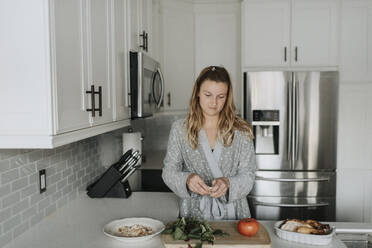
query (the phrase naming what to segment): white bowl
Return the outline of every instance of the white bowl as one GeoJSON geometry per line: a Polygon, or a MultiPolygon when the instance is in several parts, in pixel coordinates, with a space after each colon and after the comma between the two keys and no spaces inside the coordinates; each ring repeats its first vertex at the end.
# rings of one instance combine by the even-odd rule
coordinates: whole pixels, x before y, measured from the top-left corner
{"type": "Polygon", "coordinates": [[[305,244],[318,245],[326,245],[330,243],[335,233],[335,228],[331,227],[331,231],[330,234],[323,235],[305,234],[283,230],[279,228],[283,221],[279,221],[275,223],[274,228],[276,235],[280,238],[285,240],[292,241],[305,244]]]}
{"type": "Polygon", "coordinates": [[[105,234],[110,237],[120,241],[127,242],[134,242],[148,240],[161,233],[165,228],[164,224],[160,221],[155,219],[142,217],[140,218],[126,218],[112,221],[105,225],[103,229],[104,234],[105,234]],[[137,237],[123,237],[118,231],[119,227],[136,225],[134,224],[139,224],[145,226],[151,227],[153,231],[153,233],[149,235],[137,237]]]}

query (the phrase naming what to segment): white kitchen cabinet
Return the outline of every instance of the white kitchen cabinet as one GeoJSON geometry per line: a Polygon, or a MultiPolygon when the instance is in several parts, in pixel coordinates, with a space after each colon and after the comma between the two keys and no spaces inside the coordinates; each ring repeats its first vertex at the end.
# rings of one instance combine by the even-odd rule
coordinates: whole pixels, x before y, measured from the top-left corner
{"type": "MultiPolygon", "coordinates": [[[[1,113],[3,117],[0,126],[0,148],[51,148],[126,126],[130,123],[123,116],[129,117],[127,112],[121,114],[124,121],[114,122],[114,113],[121,111],[114,108],[117,94],[112,89],[124,81],[114,81],[113,68],[113,55],[117,48],[113,45],[115,37],[112,30],[115,16],[112,0],[91,0],[87,1],[59,0],[39,0],[31,2],[24,0],[17,1],[1,1],[0,8],[0,14],[1,18],[0,31],[8,39],[2,39],[0,43],[0,81],[3,89],[0,93],[1,113]],[[96,112],[95,118],[86,110],[92,106],[91,97],[85,92],[90,90],[91,85],[102,87],[102,117],[96,112]]],[[[95,96],[96,109],[99,105],[99,95],[95,96]]]]}
{"type": "MultiPolygon", "coordinates": [[[[90,86],[93,85],[97,88],[102,87],[102,96],[94,95],[96,104],[98,108],[103,108],[95,114],[94,118],[91,114],[93,125],[99,125],[114,121],[113,120],[113,111],[112,107],[113,103],[112,94],[112,75],[110,71],[112,64],[109,63],[111,58],[110,52],[113,48],[110,42],[111,26],[109,21],[111,17],[111,1],[107,0],[87,0],[88,16],[87,15],[88,28],[88,37],[87,42],[88,52],[87,56],[88,66],[88,73],[87,78],[90,86]]],[[[92,101],[88,107],[92,108],[92,101]]]]}
{"type": "Polygon", "coordinates": [[[269,66],[288,66],[290,63],[290,12],[291,0],[270,0],[266,1],[259,0],[255,1],[244,1],[242,5],[242,34],[243,42],[242,46],[243,52],[243,67],[269,66]]]}
{"type": "Polygon", "coordinates": [[[129,49],[133,51],[137,51],[140,49],[139,46],[140,37],[139,34],[140,33],[139,28],[140,30],[139,23],[139,18],[138,11],[139,13],[138,6],[138,1],[134,0],[128,0],[129,4],[129,11],[127,12],[129,16],[130,25],[129,30],[129,49]]]}
{"type": "Polygon", "coordinates": [[[286,68],[327,67],[335,69],[338,64],[338,50],[339,0],[316,0],[312,1],[300,0],[263,1],[255,0],[245,0],[243,3],[242,13],[243,57],[243,68],[271,67],[282,68],[286,68]]]}
{"type": "Polygon", "coordinates": [[[336,197],[337,203],[337,221],[349,221],[372,222],[372,216],[371,209],[372,205],[372,200],[370,192],[372,185],[372,152],[372,132],[369,131],[372,124],[372,117],[371,113],[372,107],[372,84],[369,82],[341,82],[340,87],[338,122],[338,140],[337,144],[338,148],[337,162],[337,193],[336,197]]]}
{"type": "Polygon", "coordinates": [[[163,52],[162,47],[161,36],[162,38],[161,29],[162,31],[161,22],[162,21],[161,14],[161,5],[160,0],[152,0],[152,13],[151,32],[151,36],[149,40],[149,48],[150,56],[156,60],[160,62],[161,61],[163,52]]]}
{"type": "MultiPolygon", "coordinates": [[[[241,93],[241,66],[240,25],[241,2],[220,2],[218,3],[194,3],[195,35],[195,77],[197,77],[201,70],[207,66],[214,65],[219,66],[223,66],[229,71],[232,83],[234,98],[234,102],[239,112],[241,93]],[[220,36],[222,32],[224,35],[220,36]]],[[[191,88],[189,94],[185,94],[188,99],[191,95],[191,88]]]]}
{"type": "Polygon", "coordinates": [[[342,5],[341,32],[341,38],[340,42],[341,44],[340,79],[344,81],[372,81],[372,0],[343,0],[342,5]]]}
{"type": "Polygon", "coordinates": [[[129,99],[129,79],[130,81],[129,72],[129,45],[130,41],[129,34],[130,30],[129,11],[129,0],[113,0],[112,9],[111,9],[114,14],[111,19],[112,25],[111,39],[113,43],[111,66],[112,70],[112,81],[114,85],[112,95],[116,97],[113,104],[116,111],[113,116],[115,121],[124,120],[130,118],[129,99]]]}
{"type": "Polygon", "coordinates": [[[337,190],[336,213],[336,220],[344,222],[363,222],[370,223],[372,220],[372,214],[371,210],[372,204],[372,200],[370,190],[372,186],[372,170],[341,169],[342,170],[338,170],[337,180],[338,184],[337,190]]]}
{"type": "MultiPolygon", "coordinates": [[[[53,98],[56,108],[57,119],[55,127],[56,133],[62,133],[78,129],[86,128],[90,126],[89,114],[86,110],[88,107],[88,95],[84,92],[89,88],[88,84],[86,67],[87,61],[85,55],[87,51],[82,46],[86,37],[84,24],[86,15],[84,13],[82,1],[70,0],[56,0],[51,2],[50,10],[52,13],[50,23],[55,27],[51,29],[52,78],[55,83],[56,88],[53,88],[53,98]]],[[[17,35],[25,31],[26,27],[14,19],[11,25],[16,30],[20,30],[17,35]]],[[[48,61],[40,61],[36,54],[30,55],[30,59],[35,60],[34,65],[48,64],[48,61]]],[[[23,78],[9,78],[9,83],[12,82],[16,85],[27,79],[23,78]]],[[[38,93],[33,91],[33,95],[44,95],[48,95],[44,90],[38,93]]],[[[31,15],[37,8],[33,8],[26,14],[31,15]]],[[[20,54],[15,52],[17,56],[16,60],[21,59],[20,54]]],[[[11,134],[23,134],[18,130],[11,134]]],[[[36,82],[36,78],[30,78],[30,81],[36,82]]],[[[47,79],[44,87],[49,87],[47,79]]],[[[32,106],[36,110],[40,107],[32,106]]],[[[23,66],[22,71],[28,68],[23,66]]],[[[25,43],[23,46],[31,47],[25,43]]],[[[29,42],[35,40],[29,38],[29,42]]],[[[33,47],[36,48],[36,44],[32,44],[33,47]]],[[[23,98],[25,104],[28,101],[23,98]]],[[[40,50],[43,46],[38,46],[40,50]]],[[[30,131],[25,130],[25,134],[30,131]]],[[[45,111],[42,115],[46,116],[45,111]]],[[[52,133],[51,130],[46,133],[52,133]]],[[[5,130],[3,134],[7,134],[5,130]]],[[[34,120],[39,120],[40,117],[34,120]]],[[[13,110],[17,111],[15,107],[13,110]]]]}
{"type": "Polygon", "coordinates": [[[131,32],[130,30],[131,36],[131,41],[130,48],[135,51],[140,51],[145,53],[151,56],[152,44],[152,0],[130,0],[130,16],[131,26],[130,24],[131,32]]]}
{"type": "Polygon", "coordinates": [[[371,222],[372,220],[372,200],[370,191],[372,186],[372,133],[370,129],[372,125],[372,48],[372,0],[342,0],[341,22],[340,57],[340,86],[338,128],[338,154],[337,213],[337,220],[371,222]]]}
{"type": "Polygon", "coordinates": [[[338,66],[338,38],[340,4],[338,0],[314,0],[310,1],[306,0],[294,0],[292,3],[292,24],[291,53],[292,66],[338,66]]]}
{"type": "Polygon", "coordinates": [[[162,61],[165,87],[164,104],[164,110],[184,110],[188,109],[190,97],[192,92],[192,88],[195,80],[194,73],[195,64],[194,59],[195,55],[194,36],[194,21],[193,4],[188,2],[168,0],[169,1],[162,1],[162,29],[163,59],[162,61]]]}

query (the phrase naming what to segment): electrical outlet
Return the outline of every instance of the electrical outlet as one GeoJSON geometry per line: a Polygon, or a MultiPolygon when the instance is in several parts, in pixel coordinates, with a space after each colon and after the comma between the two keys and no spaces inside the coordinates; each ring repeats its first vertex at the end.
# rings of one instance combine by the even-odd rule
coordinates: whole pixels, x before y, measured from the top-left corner
{"type": "Polygon", "coordinates": [[[39,182],[40,190],[40,194],[46,191],[46,173],[45,169],[43,169],[39,171],[39,182]]]}

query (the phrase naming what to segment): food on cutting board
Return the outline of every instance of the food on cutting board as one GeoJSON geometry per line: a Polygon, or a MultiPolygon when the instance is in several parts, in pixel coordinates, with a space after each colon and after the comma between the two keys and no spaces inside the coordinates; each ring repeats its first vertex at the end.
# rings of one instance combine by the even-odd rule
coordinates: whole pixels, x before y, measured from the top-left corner
{"type": "Polygon", "coordinates": [[[139,224],[134,224],[136,225],[127,226],[123,226],[118,228],[118,233],[124,237],[139,237],[149,235],[153,233],[153,231],[151,227],[146,226],[139,224]]]}
{"type": "Polygon", "coordinates": [[[219,229],[213,229],[207,221],[202,220],[198,220],[194,218],[187,218],[183,217],[178,220],[167,224],[163,234],[171,234],[175,240],[181,240],[188,241],[191,239],[196,239],[200,240],[196,247],[202,247],[203,240],[213,244],[215,240],[215,236],[229,236],[229,234],[219,229]]]}
{"type": "Polygon", "coordinates": [[[258,221],[253,218],[244,218],[238,222],[238,227],[237,225],[238,231],[239,233],[245,236],[255,236],[259,229],[259,225],[258,221]]]}
{"type": "Polygon", "coordinates": [[[315,220],[305,220],[291,219],[287,219],[281,224],[279,228],[286,231],[296,232],[305,234],[309,234],[324,235],[329,234],[330,230],[330,226],[327,224],[323,224],[315,220]]]}

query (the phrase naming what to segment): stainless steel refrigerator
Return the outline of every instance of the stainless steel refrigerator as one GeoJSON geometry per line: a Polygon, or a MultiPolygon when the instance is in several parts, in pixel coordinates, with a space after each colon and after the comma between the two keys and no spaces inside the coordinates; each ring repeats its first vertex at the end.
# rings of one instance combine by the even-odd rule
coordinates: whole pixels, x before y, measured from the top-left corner
{"type": "Polygon", "coordinates": [[[259,219],[269,219],[273,220],[291,218],[313,219],[331,221],[335,220],[337,133],[338,87],[338,72],[298,72],[268,71],[266,72],[252,72],[244,73],[244,89],[243,110],[244,118],[252,125],[255,136],[254,142],[258,169],[254,186],[248,198],[252,216],[259,219]]]}

